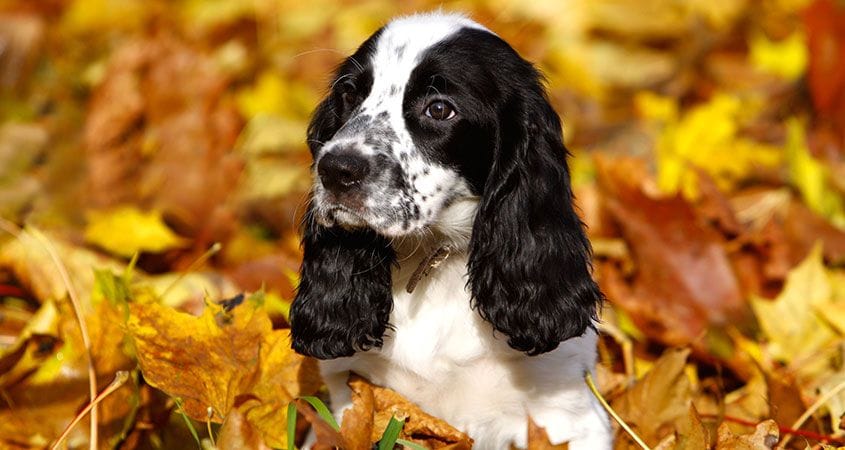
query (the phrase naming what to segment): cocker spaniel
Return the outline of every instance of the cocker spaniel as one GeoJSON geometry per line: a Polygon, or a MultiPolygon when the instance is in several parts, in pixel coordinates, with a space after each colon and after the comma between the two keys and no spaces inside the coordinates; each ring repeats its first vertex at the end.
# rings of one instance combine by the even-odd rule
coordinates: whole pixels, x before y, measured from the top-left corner
{"type": "Polygon", "coordinates": [[[350,370],[401,393],[427,411],[470,434],[479,450],[526,446],[528,416],[546,429],[553,443],[568,441],[572,450],[610,449],[612,437],[607,417],[582,378],[596,365],[596,319],[602,296],[590,273],[590,245],[574,208],[560,121],[548,100],[539,72],[496,34],[461,15],[434,13],[397,18],[376,32],[337,68],[328,96],[316,109],[307,132],[315,176],[310,204],[303,226],[304,257],[299,288],[291,310],[292,345],[297,352],[318,358],[337,414],[351,404],[347,380],[350,370]]]}

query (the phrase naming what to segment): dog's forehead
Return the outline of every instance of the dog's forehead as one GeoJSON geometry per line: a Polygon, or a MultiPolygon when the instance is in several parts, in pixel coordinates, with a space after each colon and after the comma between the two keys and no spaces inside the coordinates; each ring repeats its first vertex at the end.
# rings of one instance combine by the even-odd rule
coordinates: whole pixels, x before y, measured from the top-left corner
{"type": "Polygon", "coordinates": [[[377,107],[389,98],[400,98],[403,90],[412,72],[428,49],[465,28],[487,30],[483,26],[462,15],[456,14],[430,13],[404,17],[393,20],[385,27],[379,37],[371,57],[375,68],[370,96],[364,104],[364,109],[383,109],[377,107]]]}

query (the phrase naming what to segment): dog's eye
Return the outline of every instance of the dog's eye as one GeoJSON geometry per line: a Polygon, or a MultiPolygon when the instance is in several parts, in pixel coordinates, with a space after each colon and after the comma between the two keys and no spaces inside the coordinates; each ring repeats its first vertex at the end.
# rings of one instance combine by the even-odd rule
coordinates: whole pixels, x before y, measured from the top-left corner
{"type": "Polygon", "coordinates": [[[357,96],[357,89],[355,85],[352,81],[344,81],[341,86],[341,97],[345,105],[350,105],[356,103],[358,99],[357,96]]]}
{"type": "Polygon", "coordinates": [[[438,100],[433,102],[428,105],[425,111],[426,116],[441,121],[450,119],[455,116],[455,112],[453,107],[448,103],[444,101],[438,100]]]}

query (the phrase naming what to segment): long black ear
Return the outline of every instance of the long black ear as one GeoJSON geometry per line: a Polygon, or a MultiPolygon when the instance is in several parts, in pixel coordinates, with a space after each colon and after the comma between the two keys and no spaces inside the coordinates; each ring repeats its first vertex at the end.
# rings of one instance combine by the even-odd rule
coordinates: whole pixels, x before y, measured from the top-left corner
{"type": "Polygon", "coordinates": [[[580,220],[573,209],[571,188],[559,118],[548,102],[537,73],[532,67],[525,89],[509,101],[502,113],[499,143],[474,224],[469,247],[469,278],[475,306],[483,318],[491,323],[496,330],[508,336],[508,343],[512,348],[534,355],[554,350],[562,341],[583,334],[596,318],[602,295],[591,275],[591,249],[580,220]]]}
{"type": "Polygon", "coordinates": [[[321,359],[330,359],[346,356],[375,347],[381,347],[393,304],[391,285],[391,266],[395,259],[394,251],[386,239],[369,230],[348,230],[338,227],[327,228],[316,223],[309,213],[304,224],[303,237],[304,255],[301,270],[300,284],[290,312],[291,324],[292,346],[298,353],[321,359]]]}
{"type": "MultiPolygon", "coordinates": [[[[313,207],[309,205],[302,228],[303,260],[300,272],[300,284],[290,310],[292,346],[298,353],[322,359],[330,359],[346,356],[382,345],[393,303],[391,287],[391,267],[395,260],[395,254],[388,240],[369,229],[349,230],[337,226],[327,227],[319,224],[314,217],[313,207]]],[[[326,141],[330,140],[343,123],[330,95],[316,109],[308,129],[308,144],[314,156],[326,141]]]]}

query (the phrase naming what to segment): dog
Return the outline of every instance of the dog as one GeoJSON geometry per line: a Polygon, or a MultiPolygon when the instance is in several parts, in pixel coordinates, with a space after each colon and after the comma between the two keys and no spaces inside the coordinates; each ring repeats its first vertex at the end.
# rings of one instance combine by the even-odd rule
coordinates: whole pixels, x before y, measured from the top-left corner
{"type": "Polygon", "coordinates": [[[394,389],[427,411],[469,434],[479,450],[526,446],[528,417],[546,429],[552,443],[569,442],[571,450],[609,450],[613,436],[606,415],[583,379],[596,366],[597,312],[604,298],[591,276],[591,248],[574,207],[560,120],[549,102],[540,73],[499,36],[464,16],[439,12],[397,18],[374,33],[337,69],[328,94],[315,110],[306,135],[313,158],[314,185],[303,224],[301,280],[290,311],[292,346],[298,353],[317,358],[337,416],[352,403],[346,378],[353,371],[380,385],[394,389]]]}

